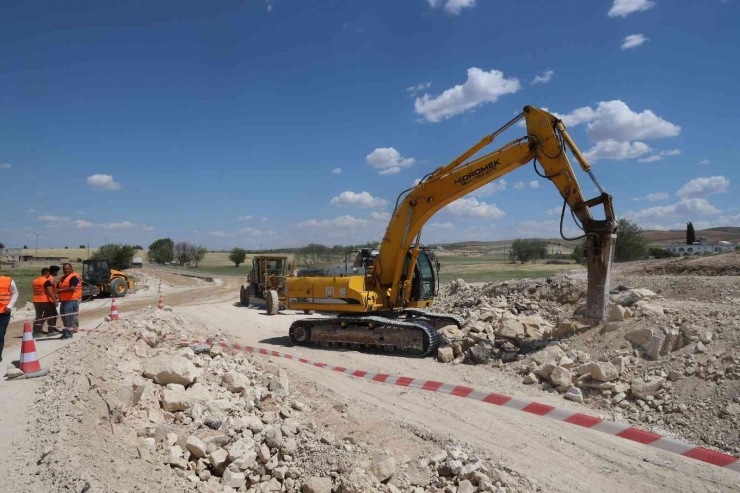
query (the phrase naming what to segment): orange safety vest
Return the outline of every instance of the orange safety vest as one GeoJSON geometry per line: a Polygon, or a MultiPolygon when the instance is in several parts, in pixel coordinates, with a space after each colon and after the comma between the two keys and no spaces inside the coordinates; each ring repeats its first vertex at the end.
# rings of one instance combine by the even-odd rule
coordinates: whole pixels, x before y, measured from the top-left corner
{"type": "Polygon", "coordinates": [[[55,294],[57,291],[56,279],[51,275],[50,275],[46,278],[52,282],[52,289],[55,294]]]}
{"type": "Polygon", "coordinates": [[[5,310],[9,304],[11,299],[10,286],[12,281],[11,277],[4,276],[0,276],[0,314],[2,314],[5,310]]]}
{"type": "MultiPolygon", "coordinates": [[[[33,296],[33,302],[38,303],[55,302],[55,300],[47,294],[44,285],[47,281],[50,281],[49,277],[38,277],[32,282],[33,296]]],[[[53,286],[53,280],[52,283],[53,286]]]]}
{"type": "Polygon", "coordinates": [[[82,281],[81,277],[74,271],[66,276],[60,281],[58,285],[58,289],[62,289],[69,288],[69,284],[72,278],[75,277],[78,279],[78,283],[74,291],[58,292],[59,300],[62,301],[71,301],[79,299],[82,297],[82,281]]]}

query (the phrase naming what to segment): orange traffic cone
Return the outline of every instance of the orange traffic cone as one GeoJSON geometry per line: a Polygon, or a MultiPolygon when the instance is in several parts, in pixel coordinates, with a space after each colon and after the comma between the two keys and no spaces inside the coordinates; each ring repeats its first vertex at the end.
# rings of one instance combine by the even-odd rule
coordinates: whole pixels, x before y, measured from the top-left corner
{"type": "Polygon", "coordinates": [[[160,297],[158,305],[158,309],[162,309],[164,308],[163,297],[161,294],[160,297]]]}
{"type": "Polygon", "coordinates": [[[112,297],[112,303],[110,315],[110,319],[113,321],[114,320],[118,320],[119,316],[116,303],[116,299],[112,297]]]}
{"type": "Polygon", "coordinates": [[[24,330],[21,351],[19,369],[25,373],[34,373],[41,370],[40,364],[36,352],[35,342],[33,338],[32,330],[30,322],[26,321],[24,325],[24,330]]]}
{"type": "Polygon", "coordinates": [[[161,284],[161,278],[159,279],[158,288],[158,292],[161,293],[162,293],[161,284]]]}

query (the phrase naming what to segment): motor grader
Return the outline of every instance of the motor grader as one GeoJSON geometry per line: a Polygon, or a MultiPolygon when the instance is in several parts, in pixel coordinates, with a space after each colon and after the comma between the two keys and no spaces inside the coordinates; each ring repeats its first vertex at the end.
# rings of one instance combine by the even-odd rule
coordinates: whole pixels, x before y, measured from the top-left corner
{"type": "Polygon", "coordinates": [[[400,351],[418,356],[430,355],[437,347],[439,326],[462,323],[455,315],[428,312],[438,291],[438,265],[431,253],[420,245],[422,227],[442,208],[531,161],[537,174],[553,183],[563,199],[560,221],[560,235],[567,240],[585,238],[588,275],[586,317],[604,321],[607,315],[609,282],[615,241],[616,222],[611,196],[603,190],[592,174],[590,164],[570,137],[562,121],[547,111],[526,105],[521,113],[494,133],[487,136],[453,161],[425,175],[419,183],[399,195],[379,250],[362,250],[358,263],[366,267],[364,274],[332,277],[299,277],[287,279],[285,301],[286,309],[326,311],[334,315],[328,318],[307,318],[293,322],[289,330],[290,339],[295,345],[318,344],[400,351]],[[470,159],[497,137],[523,119],[528,133],[481,157],[470,159]],[[601,193],[594,198],[586,200],[567,155],[569,150],[601,193]],[[566,238],[563,234],[563,221],[567,209],[584,234],[578,238],[566,238]],[[603,205],[604,219],[594,219],[592,209],[603,205]]]}
{"type": "Polygon", "coordinates": [[[285,284],[286,280],[293,270],[294,266],[289,264],[287,256],[257,256],[252,259],[252,270],[247,278],[247,283],[240,287],[240,303],[245,306],[249,306],[250,302],[255,299],[264,299],[268,315],[276,315],[280,308],[280,304],[284,303],[285,293],[285,284]]]}

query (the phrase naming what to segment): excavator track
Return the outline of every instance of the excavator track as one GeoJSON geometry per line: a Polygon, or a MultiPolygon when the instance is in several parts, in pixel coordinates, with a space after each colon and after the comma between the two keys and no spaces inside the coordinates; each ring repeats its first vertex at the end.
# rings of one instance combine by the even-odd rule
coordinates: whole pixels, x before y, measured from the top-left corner
{"type": "Polygon", "coordinates": [[[401,314],[410,315],[413,317],[419,317],[433,322],[436,328],[439,329],[448,325],[455,325],[459,328],[461,328],[464,321],[461,317],[452,314],[444,313],[435,313],[420,309],[407,308],[402,310],[401,314]]]}
{"type": "Polygon", "coordinates": [[[427,321],[390,318],[378,316],[341,316],[343,317],[301,319],[292,323],[289,330],[289,336],[294,345],[316,344],[330,347],[334,346],[358,349],[373,349],[391,352],[397,352],[416,357],[425,357],[434,352],[440,340],[434,325],[427,321]]]}

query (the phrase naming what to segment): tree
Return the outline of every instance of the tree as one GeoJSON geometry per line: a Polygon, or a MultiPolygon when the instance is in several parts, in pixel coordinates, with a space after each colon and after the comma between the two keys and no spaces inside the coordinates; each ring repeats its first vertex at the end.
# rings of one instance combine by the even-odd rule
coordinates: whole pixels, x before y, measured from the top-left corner
{"type": "Polygon", "coordinates": [[[135,246],[123,244],[106,244],[98,249],[91,257],[92,260],[108,260],[111,269],[122,270],[127,269],[131,267],[133,258],[136,252],[135,246]]]}
{"type": "Polygon", "coordinates": [[[517,260],[523,264],[529,261],[536,263],[537,259],[545,258],[547,251],[547,241],[540,239],[516,239],[512,244],[510,256],[511,260],[517,260]]]}
{"type": "Polygon", "coordinates": [[[197,268],[199,264],[204,258],[207,252],[207,248],[203,246],[199,246],[197,247],[196,247],[194,252],[192,261],[193,265],[197,268]]]}
{"type": "Polygon", "coordinates": [[[586,247],[586,240],[584,239],[576,245],[573,250],[570,257],[578,264],[582,264],[586,262],[586,257],[585,253],[586,247]]]}
{"type": "Polygon", "coordinates": [[[231,251],[229,255],[229,260],[235,263],[235,267],[239,267],[240,264],[244,263],[247,253],[245,249],[237,247],[234,247],[231,251]]]}
{"type": "Polygon", "coordinates": [[[82,244],[80,244],[79,249],[85,249],[86,247],[86,245],[82,244]]]}
{"type": "Polygon", "coordinates": [[[189,265],[193,259],[193,254],[195,246],[188,242],[182,241],[175,244],[175,260],[179,266],[189,265]]]}
{"type": "Polygon", "coordinates": [[[134,247],[138,250],[144,250],[144,248],[140,245],[136,244],[138,245],[134,245],[134,247]]]}
{"type": "Polygon", "coordinates": [[[618,222],[616,234],[617,238],[615,247],[614,258],[617,262],[622,262],[638,260],[645,257],[649,247],[649,243],[645,238],[642,229],[634,222],[630,220],[622,218],[618,222]]]}
{"type": "Polygon", "coordinates": [[[158,264],[165,264],[173,261],[175,257],[174,242],[169,238],[155,240],[148,248],[147,257],[149,261],[158,264]]]}
{"type": "Polygon", "coordinates": [[[23,249],[29,249],[29,248],[26,244],[25,246],[24,244],[23,249]]]}
{"type": "Polygon", "coordinates": [[[692,221],[687,224],[686,233],[686,245],[690,245],[696,242],[696,238],[695,231],[692,221]]]}
{"type": "Polygon", "coordinates": [[[67,246],[65,246],[64,249],[69,249],[69,247],[67,246]]]}
{"type": "Polygon", "coordinates": [[[4,249],[5,247],[4,243],[0,242],[0,249],[4,249]]]}

